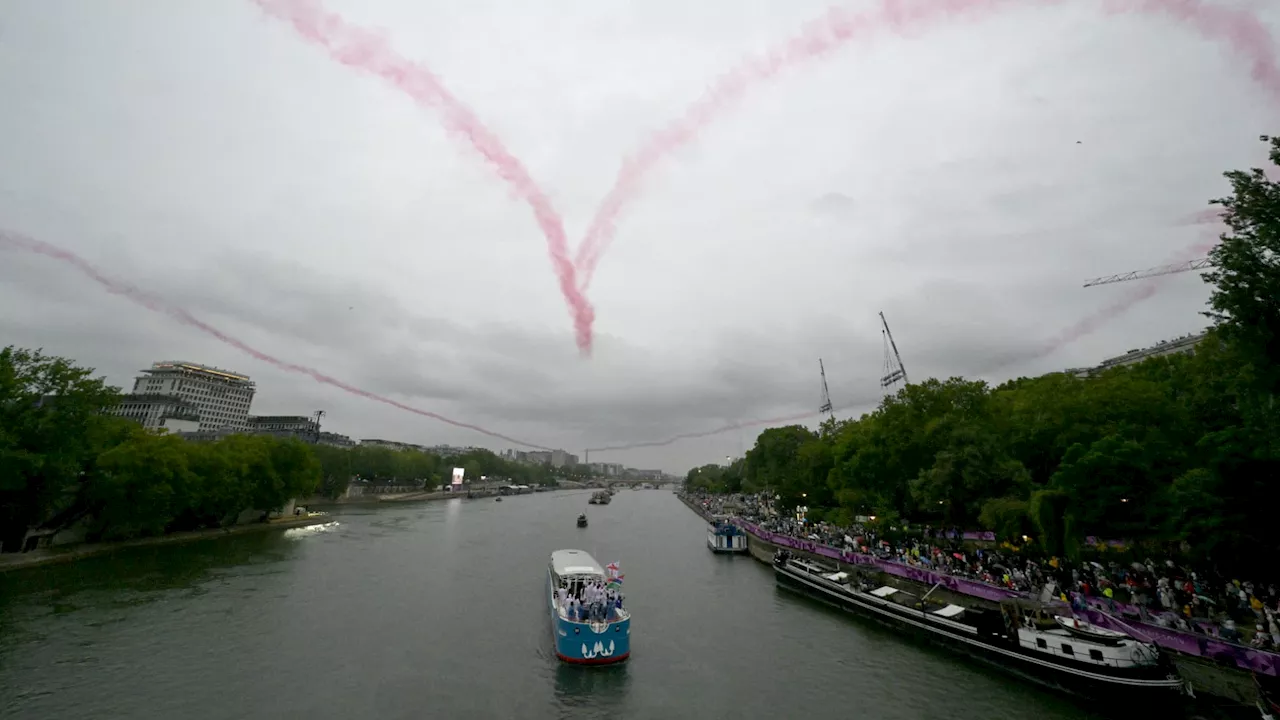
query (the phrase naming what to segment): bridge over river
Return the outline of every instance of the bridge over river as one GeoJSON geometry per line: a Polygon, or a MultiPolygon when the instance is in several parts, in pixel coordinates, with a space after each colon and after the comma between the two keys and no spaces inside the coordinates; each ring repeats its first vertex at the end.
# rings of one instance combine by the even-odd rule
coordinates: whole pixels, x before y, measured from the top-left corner
{"type": "Polygon", "coordinates": [[[752,719],[861,717],[882,720],[958,717],[986,720],[1068,720],[1094,716],[1063,697],[1023,685],[1002,674],[909,642],[775,587],[770,569],[748,557],[716,557],[705,548],[705,525],[670,492],[622,492],[608,505],[590,507],[591,527],[575,528],[591,490],[511,496],[503,501],[458,499],[418,504],[381,504],[335,508],[332,530],[278,532],[138,549],[64,565],[5,573],[0,579],[0,715],[11,720],[295,718],[536,718],[752,719]],[[603,562],[619,561],[634,622],[633,658],[621,668],[596,669],[561,666],[551,652],[543,573],[551,549],[585,548],[603,562]]]}

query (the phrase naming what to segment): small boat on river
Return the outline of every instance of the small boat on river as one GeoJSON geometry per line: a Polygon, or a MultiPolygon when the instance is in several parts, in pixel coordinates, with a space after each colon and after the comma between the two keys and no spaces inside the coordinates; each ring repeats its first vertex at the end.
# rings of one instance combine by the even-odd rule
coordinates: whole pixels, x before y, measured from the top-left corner
{"type": "Polygon", "coordinates": [[[713,516],[712,521],[708,528],[707,543],[710,550],[715,553],[748,553],[748,543],[746,533],[740,528],[735,525],[726,516],[713,516]]]}
{"type": "Polygon", "coordinates": [[[563,549],[552,552],[548,568],[548,597],[554,646],[557,658],[565,663],[595,665],[621,663],[629,657],[630,614],[622,605],[620,590],[622,576],[618,574],[616,564],[609,565],[607,573],[591,555],[581,550],[563,549]],[[592,588],[608,587],[614,590],[612,604],[593,596],[592,588]]]}
{"type": "Polygon", "coordinates": [[[577,519],[577,527],[581,528],[588,527],[588,522],[586,514],[580,514],[577,519]]]}
{"type": "Polygon", "coordinates": [[[779,550],[774,557],[775,577],[779,585],[927,639],[938,642],[1045,685],[1077,693],[1100,701],[1113,700],[1131,705],[1140,697],[1147,701],[1179,698],[1187,687],[1166,655],[1155,645],[1129,635],[1055,615],[1047,606],[1027,600],[1009,599],[1002,602],[999,610],[959,606],[928,599],[938,585],[918,597],[910,592],[860,579],[821,563],[794,558],[789,551],[779,550]]]}

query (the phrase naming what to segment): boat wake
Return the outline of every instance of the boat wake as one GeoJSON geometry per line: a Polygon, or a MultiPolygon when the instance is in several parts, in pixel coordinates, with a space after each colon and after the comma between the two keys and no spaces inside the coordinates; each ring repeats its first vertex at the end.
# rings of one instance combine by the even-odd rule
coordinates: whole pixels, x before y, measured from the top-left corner
{"type": "Polygon", "coordinates": [[[301,538],[319,534],[335,529],[341,524],[337,521],[330,522],[301,528],[291,528],[284,531],[284,537],[289,538],[301,538]]]}

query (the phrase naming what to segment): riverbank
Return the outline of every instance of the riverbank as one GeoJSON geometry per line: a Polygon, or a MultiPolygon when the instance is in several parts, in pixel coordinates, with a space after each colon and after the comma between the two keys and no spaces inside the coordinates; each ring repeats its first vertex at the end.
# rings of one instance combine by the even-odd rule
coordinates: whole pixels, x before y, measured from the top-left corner
{"type": "MultiPolygon", "coordinates": [[[[299,504],[309,507],[328,507],[348,505],[375,505],[382,503],[426,502],[458,498],[469,499],[482,499],[503,496],[498,489],[485,489],[462,493],[443,491],[417,491],[404,493],[386,494],[372,493],[341,497],[334,499],[319,496],[303,499],[299,504]]],[[[538,490],[537,493],[581,489],[566,484],[561,486],[553,486],[543,490],[538,490]]]]}
{"type": "Polygon", "coordinates": [[[130,548],[189,542],[244,534],[313,526],[333,521],[328,514],[312,514],[307,516],[281,518],[262,523],[255,523],[216,529],[209,529],[181,532],[155,537],[108,543],[87,543],[57,548],[41,549],[23,553],[0,554],[0,573],[27,568],[70,562],[130,548]]]}
{"type": "MultiPolygon", "coordinates": [[[[743,523],[742,528],[746,531],[750,555],[760,562],[771,565],[774,552],[783,547],[804,558],[835,565],[847,572],[877,572],[880,583],[907,590],[931,589],[933,596],[941,600],[963,606],[980,606],[988,602],[998,601],[998,597],[977,596],[964,592],[970,585],[951,582],[943,575],[920,580],[885,571],[885,568],[861,563],[849,563],[825,554],[810,551],[820,549],[815,544],[795,542],[784,546],[781,539],[774,543],[750,523],[743,523]]],[[[1252,707],[1257,701],[1256,687],[1248,671],[1216,661],[1212,658],[1193,655],[1166,646],[1180,675],[1191,683],[1197,692],[1252,707]]],[[[698,505],[684,496],[678,496],[682,503],[706,521],[710,516],[698,505]]]]}

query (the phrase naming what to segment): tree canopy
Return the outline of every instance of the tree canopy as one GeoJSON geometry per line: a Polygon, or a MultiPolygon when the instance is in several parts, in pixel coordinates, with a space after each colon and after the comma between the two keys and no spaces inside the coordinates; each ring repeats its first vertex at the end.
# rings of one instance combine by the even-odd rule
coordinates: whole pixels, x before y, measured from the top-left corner
{"type": "Polygon", "coordinates": [[[563,475],[565,471],[542,465],[530,465],[509,461],[486,449],[478,448],[459,455],[444,458],[428,452],[413,450],[396,450],[374,446],[359,446],[348,448],[317,445],[314,449],[322,468],[321,494],[335,498],[345,492],[349,478],[357,477],[373,483],[394,485],[413,484],[434,487],[449,482],[454,467],[462,467],[469,482],[484,477],[506,480],[514,484],[537,485],[553,484],[557,475],[563,475]]]}

